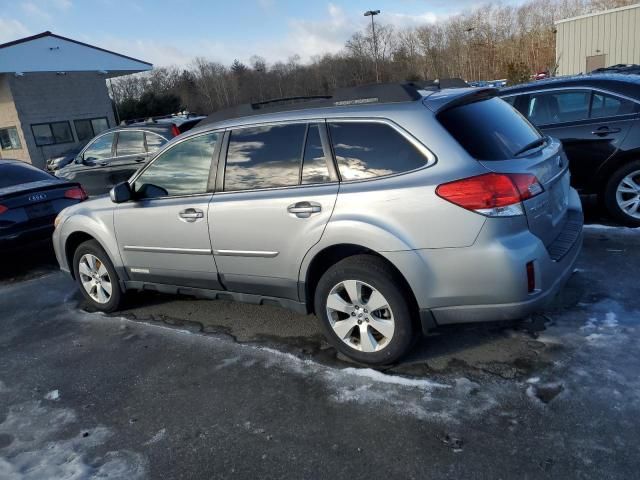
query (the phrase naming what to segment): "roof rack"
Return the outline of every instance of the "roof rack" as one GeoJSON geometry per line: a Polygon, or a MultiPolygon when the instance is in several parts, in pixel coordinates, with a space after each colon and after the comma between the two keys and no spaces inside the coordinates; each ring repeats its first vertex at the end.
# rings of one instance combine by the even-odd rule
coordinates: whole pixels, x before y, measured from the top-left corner
{"type": "Polygon", "coordinates": [[[435,90],[443,88],[463,88],[469,86],[464,80],[456,78],[451,79],[431,80],[414,82],[381,84],[371,84],[354,87],[339,88],[331,95],[309,96],[301,96],[275,99],[236,106],[215,112],[202,121],[200,125],[214,123],[234,118],[287,111],[315,108],[371,104],[410,102],[420,100],[424,95],[423,90],[435,90]]]}
{"type": "Polygon", "coordinates": [[[591,74],[604,73],[617,73],[636,74],[640,74],[640,65],[636,64],[617,64],[608,67],[604,67],[598,68],[592,71],[591,74]]]}

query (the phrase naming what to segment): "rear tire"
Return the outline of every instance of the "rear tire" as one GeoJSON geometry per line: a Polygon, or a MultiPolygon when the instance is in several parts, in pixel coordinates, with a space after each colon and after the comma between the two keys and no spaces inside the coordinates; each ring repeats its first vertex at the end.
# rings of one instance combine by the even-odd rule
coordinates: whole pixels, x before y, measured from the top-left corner
{"type": "Polygon", "coordinates": [[[623,166],[615,172],[613,174],[608,181],[603,192],[603,202],[609,214],[616,220],[622,224],[631,227],[640,227],[640,161],[634,161],[623,166]]]}
{"type": "Polygon", "coordinates": [[[118,276],[112,263],[107,254],[97,241],[90,240],[80,244],[74,253],[73,266],[75,278],[84,297],[91,307],[97,310],[105,312],[112,312],[118,309],[123,299],[123,294],[120,288],[118,276]]]}
{"type": "Polygon", "coordinates": [[[393,363],[408,352],[417,337],[411,300],[408,293],[403,288],[406,284],[394,269],[381,259],[372,255],[356,255],[342,260],[329,268],[321,278],[315,292],[315,310],[326,338],[338,351],[359,362],[374,365],[381,365],[393,363]]]}

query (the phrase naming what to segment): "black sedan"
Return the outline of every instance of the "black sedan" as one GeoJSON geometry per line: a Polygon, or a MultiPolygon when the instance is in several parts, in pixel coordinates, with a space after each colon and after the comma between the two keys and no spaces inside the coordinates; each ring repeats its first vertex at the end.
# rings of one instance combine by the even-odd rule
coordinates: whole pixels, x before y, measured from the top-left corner
{"type": "Polygon", "coordinates": [[[53,232],[55,218],[60,211],[67,207],[87,199],[86,193],[78,183],[68,182],[57,178],[26,163],[15,160],[0,160],[0,254],[40,241],[49,240],[53,232]]]}
{"type": "Polygon", "coordinates": [[[612,216],[625,225],[640,226],[640,75],[609,74],[599,73],[569,77],[559,77],[503,89],[500,95],[517,109],[544,133],[561,140],[569,160],[573,186],[583,195],[596,195],[612,216]]]}

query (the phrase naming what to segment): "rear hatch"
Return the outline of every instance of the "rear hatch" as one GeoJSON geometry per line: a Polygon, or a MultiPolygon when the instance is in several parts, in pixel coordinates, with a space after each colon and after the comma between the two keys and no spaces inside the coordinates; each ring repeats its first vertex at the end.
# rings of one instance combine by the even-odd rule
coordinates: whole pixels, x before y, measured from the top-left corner
{"type": "Polygon", "coordinates": [[[570,190],[570,177],[567,160],[559,141],[543,135],[512,107],[486,90],[481,93],[473,93],[468,102],[458,99],[455,103],[440,105],[437,115],[440,122],[470,155],[491,172],[535,176],[537,183],[530,187],[530,197],[522,202],[530,231],[540,238],[548,248],[559,236],[565,227],[567,219],[570,190]]]}

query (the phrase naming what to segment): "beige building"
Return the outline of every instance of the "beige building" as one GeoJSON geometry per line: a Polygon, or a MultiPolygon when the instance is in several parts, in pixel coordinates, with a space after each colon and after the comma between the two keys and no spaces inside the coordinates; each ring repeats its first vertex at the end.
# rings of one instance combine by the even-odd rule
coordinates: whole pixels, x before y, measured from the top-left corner
{"type": "Polygon", "coordinates": [[[152,69],[152,64],[47,32],[39,34],[0,45],[0,158],[13,158],[29,162],[44,169],[46,159],[63,153],[84,144],[98,133],[116,124],[106,82],[108,78],[152,69]]]}
{"type": "Polygon", "coordinates": [[[606,67],[618,64],[640,64],[640,3],[633,5],[562,20],[556,22],[556,60],[559,67],[557,75],[566,75],[590,72],[597,68],[606,67]]]}

